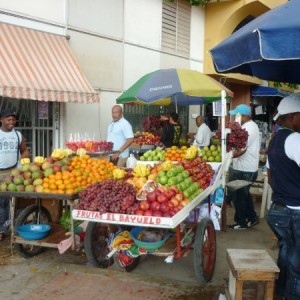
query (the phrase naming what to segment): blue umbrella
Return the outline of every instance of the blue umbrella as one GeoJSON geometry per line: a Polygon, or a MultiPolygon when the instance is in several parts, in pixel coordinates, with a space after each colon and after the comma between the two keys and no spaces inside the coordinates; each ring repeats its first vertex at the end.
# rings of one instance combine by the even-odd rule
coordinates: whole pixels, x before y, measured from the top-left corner
{"type": "Polygon", "coordinates": [[[300,0],[292,0],[271,10],[256,18],[238,30],[222,42],[210,50],[213,60],[215,69],[219,73],[239,73],[257,77],[265,80],[300,84],[300,0]]]}

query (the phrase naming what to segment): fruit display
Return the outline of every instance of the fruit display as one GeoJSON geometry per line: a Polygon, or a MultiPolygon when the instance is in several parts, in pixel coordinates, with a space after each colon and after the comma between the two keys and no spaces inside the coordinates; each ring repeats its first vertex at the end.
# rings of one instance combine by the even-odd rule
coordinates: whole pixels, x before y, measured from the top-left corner
{"type": "Polygon", "coordinates": [[[160,116],[156,116],[152,115],[145,118],[143,122],[143,127],[145,131],[153,133],[158,133],[162,126],[161,118],[160,116]]]}
{"type": "Polygon", "coordinates": [[[185,154],[188,148],[189,147],[184,146],[180,147],[174,146],[171,147],[166,149],[165,152],[165,160],[176,161],[181,161],[185,159],[185,154]]]}
{"type": "Polygon", "coordinates": [[[140,155],[140,160],[143,161],[163,161],[165,158],[165,151],[160,147],[158,147],[153,150],[149,150],[145,152],[141,157],[140,155]]]}
{"type": "Polygon", "coordinates": [[[20,168],[16,168],[11,171],[9,179],[8,178],[0,184],[0,190],[3,191],[32,192],[66,194],[73,194],[96,182],[113,178],[113,170],[118,168],[105,159],[92,159],[88,154],[81,157],[77,156],[66,156],[58,161],[51,156],[46,158],[42,157],[34,158],[34,162],[23,164],[20,168]]]}
{"type": "Polygon", "coordinates": [[[88,141],[82,141],[74,142],[72,141],[66,142],[66,147],[74,152],[81,148],[87,150],[85,151],[93,153],[96,152],[105,152],[112,151],[113,147],[113,143],[112,142],[104,141],[86,140],[88,141]]]}
{"type": "Polygon", "coordinates": [[[196,146],[194,145],[190,147],[185,151],[185,155],[184,158],[188,160],[191,160],[195,158],[199,155],[199,148],[196,146]]]}
{"type": "MultiPolygon", "coordinates": [[[[227,135],[226,140],[226,151],[228,152],[232,150],[240,150],[245,148],[247,144],[248,138],[248,132],[240,126],[240,124],[236,122],[227,122],[225,126],[227,128],[231,129],[231,132],[227,135]]],[[[215,136],[216,139],[221,139],[221,130],[219,127],[218,129],[215,136]]]]}
{"type": "Polygon", "coordinates": [[[151,169],[150,165],[137,164],[134,168],[133,171],[133,175],[137,177],[145,177],[149,175],[151,171],[151,169]]]}
{"type": "Polygon", "coordinates": [[[179,189],[175,186],[168,188],[164,186],[161,186],[156,189],[152,191],[146,193],[146,199],[139,202],[137,207],[135,207],[134,214],[139,215],[151,216],[162,217],[172,217],[179,211],[184,207],[190,203],[190,200],[186,198],[183,192],[179,191],[179,189]]]}
{"type": "Polygon", "coordinates": [[[160,171],[157,175],[157,181],[162,185],[167,187],[176,186],[177,189],[182,192],[187,199],[192,199],[199,195],[202,191],[199,186],[198,183],[194,182],[192,178],[190,176],[190,172],[184,169],[183,165],[177,165],[179,166],[175,166],[167,171],[160,171]]]}
{"type": "Polygon", "coordinates": [[[107,181],[98,182],[88,187],[84,190],[79,193],[80,198],[80,202],[77,208],[80,209],[94,211],[98,211],[102,213],[108,212],[115,213],[121,213],[134,214],[136,208],[138,204],[134,205],[136,195],[136,191],[132,185],[124,181],[119,181],[112,179],[107,181]]]}
{"type": "Polygon", "coordinates": [[[161,138],[157,135],[154,135],[153,133],[145,131],[136,131],[134,135],[134,143],[141,145],[154,145],[158,143],[160,139],[161,138]]]}
{"type": "Polygon", "coordinates": [[[201,153],[202,157],[205,161],[212,162],[221,162],[222,160],[222,154],[221,147],[220,145],[216,146],[217,145],[211,145],[210,147],[206,146],[202,149],[201,148],[201,153]]]}

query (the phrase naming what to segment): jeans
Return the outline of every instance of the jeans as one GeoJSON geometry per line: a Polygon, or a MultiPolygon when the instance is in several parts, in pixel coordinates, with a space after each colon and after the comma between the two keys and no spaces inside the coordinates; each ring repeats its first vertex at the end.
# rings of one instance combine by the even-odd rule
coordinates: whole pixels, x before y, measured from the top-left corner
{"type": "MultiPolygon", "coordinates": [[[[250,193],[250,185],[243,187],[234,191],[230,193],[230,198],[234,205],[235,209],[234,221],[241,226],[246,226],[249,221],[253,222],[258,218],[254,209],[254,206],[251,194],[250,193]]],[[[253,182],[257,179],[258,172],[248,172],[240,171],[233,169],[230,172],[231,180],[243,180],[253,182]]]]}
{"type": "Polygon", "coordinates": [[[0,197],[0,233],[6,232],[9,226],[9,221],[8,223],[10,211],[10,198],[6,197],[0,197]]]}
{"type": "Polygon", "coordinates": [[[272,204],[268,212],[267,221],[271,229],[277,237],[279,244],[279,251],[277,263],[280,270],[278,278],[276,281],[276,294],[282,296],[286,297],[290,300],[300,299],[300,210],[290,209],[284,206],[272,204]]]}

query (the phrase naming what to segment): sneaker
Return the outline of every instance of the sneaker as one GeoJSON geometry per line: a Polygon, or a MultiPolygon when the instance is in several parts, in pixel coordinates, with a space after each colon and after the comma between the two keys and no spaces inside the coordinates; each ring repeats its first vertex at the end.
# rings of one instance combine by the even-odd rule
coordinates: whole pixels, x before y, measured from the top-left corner
{"type": "Polygon", "coordinates": [[[258,218],[253,221],[248,221],[247,225],[249,226],[247,227],[252,227],[260,223],[259,219],[258,218]]]}
{"type": "Polygon", "coordinates": [[[249,227],[246,225],[243,226],[236,223],[234,224],[228,225],[227,227],[231,229],[238,229],[236,230],[241,229],[246,229],[249,227]]]}

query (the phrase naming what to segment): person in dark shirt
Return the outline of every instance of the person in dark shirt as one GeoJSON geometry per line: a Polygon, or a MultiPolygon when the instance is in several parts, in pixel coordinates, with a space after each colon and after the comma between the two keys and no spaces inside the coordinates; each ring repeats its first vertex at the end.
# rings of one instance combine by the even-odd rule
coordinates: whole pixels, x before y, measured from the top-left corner
{"type": "Polygon", "coordinates": [[[273,190],[272,199],[272,203],[268,212],[267,221],[271,229],[277,237],[279,245],[279,250],[277,263],[280,271],[276,284],[276,295],[286,297],[285,299],[300,299],[300,96],[293,94],[282,99],[278,107],[278,112],[274,119],[276,122],[280,116],[282,127],[273,135],[268,148],[268,157],[267,166],[268,180],[273,190]]]}
{"type": "Polygon", "coordinates": [[[169,122],[165,124],[164,128],[163,126],[162,134],[160,139],[160,143],[161,143],[167,148],[174,146],[179,146],[180,136],[181,138],[182,127],[179,123],[178,121],[179,117],[177,113],[171,113],[169,118],[169,122]]]}

